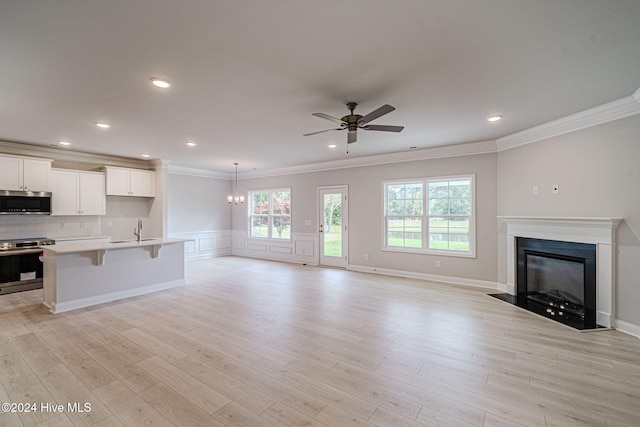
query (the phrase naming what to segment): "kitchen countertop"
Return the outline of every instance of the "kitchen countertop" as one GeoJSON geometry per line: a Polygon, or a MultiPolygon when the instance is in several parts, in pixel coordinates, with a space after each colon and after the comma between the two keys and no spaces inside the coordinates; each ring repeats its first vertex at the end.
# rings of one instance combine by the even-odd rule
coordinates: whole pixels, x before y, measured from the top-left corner
{"type": "Polygon", "coordinates": [[[150,246],[160,246],[175,243],[179,243],[189,241],[189,239],[165,238],[144,238],[143,241],[139,242],[132,240],[106,242],[106,241],[85,242],[72,243],[74,242],[66,243],[63,245],[57,245],[45,246],[40,249],[50,253],[57,254],[75,253],[93,251],[105,251],[150,246]]]}
{"type": "Polygon", "coordinates": [[[75,236],[73,237],[65,237],[55,238],[54,240],[57,242],[68,242],[90,240],[110,240],[112,236],[75,236]]]}

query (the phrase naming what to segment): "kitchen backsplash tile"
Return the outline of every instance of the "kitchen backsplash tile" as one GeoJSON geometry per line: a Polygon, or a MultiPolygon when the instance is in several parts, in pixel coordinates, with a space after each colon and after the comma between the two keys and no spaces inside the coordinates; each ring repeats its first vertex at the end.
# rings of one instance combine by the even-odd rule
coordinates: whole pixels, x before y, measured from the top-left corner
{"type": "Polygon", "coordinates": [[[56,216],[2,215],[0,218],[0,239],[12,239],[38,237],[45,237],[54,239],[58,238],[81,237],[92,237],[101,235],[101,217],[97,216],[68,216],[56,216]]]}

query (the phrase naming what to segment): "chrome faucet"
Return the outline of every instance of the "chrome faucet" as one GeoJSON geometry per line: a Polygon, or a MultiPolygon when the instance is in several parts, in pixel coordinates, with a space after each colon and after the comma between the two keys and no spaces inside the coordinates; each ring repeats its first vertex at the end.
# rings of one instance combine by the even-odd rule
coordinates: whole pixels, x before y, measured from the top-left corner
{"type": "Polygon", "coordinates": [[[142,241],[142,229],[143,227],[142,220],[143,219],[139,218],[137,227],[133,232],[136,237],[138,243],[142,241]]]}

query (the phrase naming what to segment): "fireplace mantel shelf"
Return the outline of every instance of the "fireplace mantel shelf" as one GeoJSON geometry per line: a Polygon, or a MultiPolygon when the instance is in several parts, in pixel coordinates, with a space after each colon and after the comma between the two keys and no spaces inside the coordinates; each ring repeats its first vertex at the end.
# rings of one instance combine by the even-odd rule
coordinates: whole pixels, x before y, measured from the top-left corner
{"type": "Polygon", "coordinates": [[[624,218],[618,217],[557,217],[535,216],[497,216],[497,218],[507,223],[548,224],[555,224],[585,226],[598,226],[598,225],[615,229],[624,218]]]}

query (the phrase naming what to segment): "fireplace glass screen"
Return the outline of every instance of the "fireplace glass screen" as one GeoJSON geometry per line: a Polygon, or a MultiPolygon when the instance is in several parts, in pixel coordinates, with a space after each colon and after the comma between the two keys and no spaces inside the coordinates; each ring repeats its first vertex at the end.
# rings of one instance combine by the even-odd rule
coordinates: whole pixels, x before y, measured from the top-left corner
{"type": "Polygon", "coordinates": [[[530,297],[533,294],[542,294],[559,301],[566,301],[576,304],[583,305],[584,301],[584,264],[581,262],[552,258],[552,257],[527,254],[527,292],[530,297]]]}

